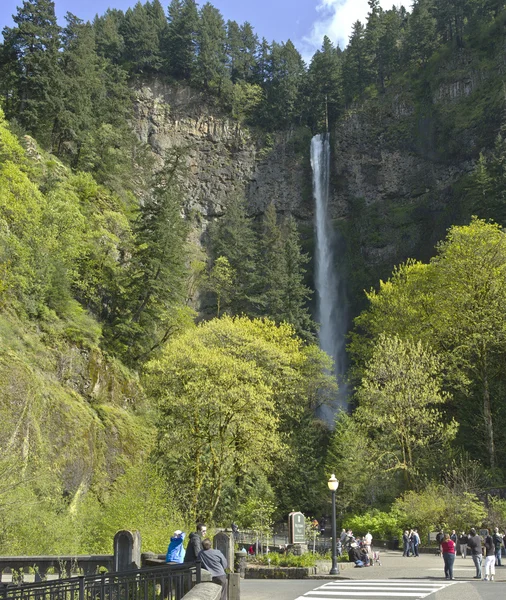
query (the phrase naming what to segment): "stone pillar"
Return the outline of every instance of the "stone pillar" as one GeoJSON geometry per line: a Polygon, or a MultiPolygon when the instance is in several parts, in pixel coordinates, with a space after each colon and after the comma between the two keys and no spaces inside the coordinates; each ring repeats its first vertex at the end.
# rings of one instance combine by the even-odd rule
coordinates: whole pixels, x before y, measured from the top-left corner
{"type": "Polygon", "coordinates": [[[238,573],[229,573],[228,576],[228,600],[240,600],[240,577],[238,573]]]}
{"type": "Polygon", "coordinates": [[[213,541],[213,548],[221,551],[225,557],[227,561],[230,570],[233,571],[234,569],[234,549],[235,545],[234,542],[233,535],[225,532],[219,532],[214,536],[213,541]]]}
{"type": "Polygon", "coordinates": [[[126,530],[119,530],[114,537],[114,571],[119,572],[131,570],[136,570],[141,568],[141,538],[139,530],[133,532],[126,530]]]}
{"type": "Polygon", "coordinates": [[[234,572],[238,573],[241,578],[245,578],[245,574],[247,559],[247,552],[235,552],[234,568],[234,572]]]}

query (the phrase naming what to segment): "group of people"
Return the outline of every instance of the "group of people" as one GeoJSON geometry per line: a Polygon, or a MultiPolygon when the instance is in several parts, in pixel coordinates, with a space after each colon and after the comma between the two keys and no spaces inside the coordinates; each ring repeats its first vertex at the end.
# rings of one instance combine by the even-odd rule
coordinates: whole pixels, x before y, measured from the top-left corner
{"type": "Polygon", "coordinates": [[[372,536],[369,531],[362,538],[354,536],[352,529],[343,529],[341,533],[340,538],[337,543],[337,552],[338,556],[342,556],[342,551],[344,548],[347,552],[349,561],[355,563],[355,567],[364,567],[371,566],[375,558],[375,554],[372,549],[372,536]]]}
{"type": "Polygon", "coordinates": [[[403,556],[406,557],[414,556],[415,557],[419,557],[420,537],[416,528],[412,529],[403,531],[403,556]]]}
{"type": "Polygon", "coordinates": [[[475,579],[482,579],[482,574],[483,556],[485,556],[483,580],[493,581],[494,579],[496,566],[502,566],[501,556],[503,547],[506,547],[506,534],[501,534],[497,526],[491,535],[487,529],[483,531],[483,537],[478,534],[475,528],[471,528],[469,534],[461,533],[459,537],[454,529],[451,534],[439,532],[436,539],[440,545],[440,551],[443,557],[445,575],[446,579],[454,579],[453,572],[453,568],[458,543],[458,549],[464,559],[467,555],[468,549],[476,568],[476,572],[475,579]]]}
{"type": "Polygon", "coordinates": [[[186,534],[180,530],[176,530],[170,540],[166,556],[166,562],[172,564],[180,564],[184,562],[190,563],[191,562],[200,561],[205,569],[211,573],[212,581],[222,587],[221,596],[221,600],[227,600],[227,581],[226,570],[228,566],[227,560],[221,551],[216,549],[212,549],[212,543],[210,539],[206,537],[207,529],[206,525],[202,523],[198,523],[196,532],[190,534],[186,551],[183,544],[186,534]]]}

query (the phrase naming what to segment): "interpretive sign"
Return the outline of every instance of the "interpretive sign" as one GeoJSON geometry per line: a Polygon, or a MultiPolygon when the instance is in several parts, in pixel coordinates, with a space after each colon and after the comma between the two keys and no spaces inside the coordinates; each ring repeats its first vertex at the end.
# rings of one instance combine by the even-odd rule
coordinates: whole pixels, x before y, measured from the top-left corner
{"type": "Polygon", "coordinates": [[[302,544],[306,542],[305,529],[305,519],[304,515],[300,512],[291,512],[289,515],[288,530],[289,528],[289,544],[302,544]]]}

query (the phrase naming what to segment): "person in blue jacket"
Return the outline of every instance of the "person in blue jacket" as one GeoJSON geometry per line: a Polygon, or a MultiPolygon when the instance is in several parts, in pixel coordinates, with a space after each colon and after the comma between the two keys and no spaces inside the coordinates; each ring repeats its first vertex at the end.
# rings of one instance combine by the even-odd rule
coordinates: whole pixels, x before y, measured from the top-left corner
{"type": "Polygon", "coordinates": [[[176,530],[170,540],[166,556],[166,563],[184,563],[185,551],[183,546],[183,542],[186,534],[180,530],[176,530]]]}

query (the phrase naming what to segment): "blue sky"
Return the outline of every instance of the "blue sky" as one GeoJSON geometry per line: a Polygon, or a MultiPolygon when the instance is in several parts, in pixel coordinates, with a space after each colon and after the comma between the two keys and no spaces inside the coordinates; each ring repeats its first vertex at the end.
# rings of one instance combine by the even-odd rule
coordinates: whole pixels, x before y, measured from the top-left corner
{"type": "MultiPolygon", "coordinates": [[[[249,20],[260,39],[264,37],[269,41],[275,40],[279,42],[291,39],[306,59],[312,55],[315,50],[321,46],[323,35],[327,34],[335,44],[339,43],[342,48],[346,45],[351,29],[352,23],[358,19],[364,20],[368,11],[368,0],[211,0],[212,4],[220,10],[225,20],[235,20],[240,23],[249,20]]],[[[63,15],[68,11],[85,20],[93,18],[96,13],[103,14],[108,7],[125,10],[135,4],[136,0],[55,0],[58,18],[63,22],[63,15]]],[[[16,7],[22,4],[22,0],[0,0],[0,29],[13,23],[11,17],[16,11],[16,7]]],[[[381,0],[381,5],[385,8],[391,8],[393,4],[399,5],[399,0],[381,0]]],[[[161,0],[163,6],[167,6],[171,0],[161,0]]],[[[409,7],[412,0],[403,3],[409,7]]],[[[206,3],[200,0],[199,5],[206,3]]]]}

